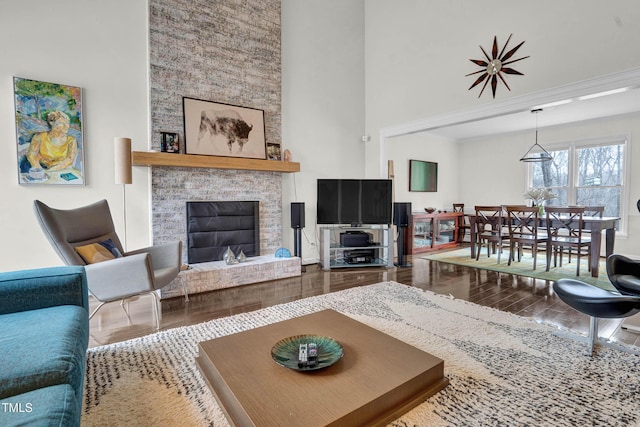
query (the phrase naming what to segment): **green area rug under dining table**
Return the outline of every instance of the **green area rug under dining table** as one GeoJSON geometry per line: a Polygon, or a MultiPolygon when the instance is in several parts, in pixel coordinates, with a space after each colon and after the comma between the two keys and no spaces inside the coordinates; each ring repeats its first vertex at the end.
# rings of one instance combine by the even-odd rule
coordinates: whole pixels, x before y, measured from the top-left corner
{"type": "Polygon", "coordinates": [[[606,261],[601,258],[599,270],[599,277],[592,277],[588,269],[586,257],[581,257],[580,276],[576,278],[576,266],[577,258],[573,256],[571,263],[568,262],[568,258],[565,254],[563,265],[554,267],[553,262],[548,272],[546,270],[546,256],[544,252],[539,253],[537,257],[537,265],[534,271],[533,266],[533,258],[530,251],[524,253],[520,262],[514,261],[508,266],[508,249],[502,253],[500,263],[497,262],[497,253],[487,257],[486,249],[482,251],[477,261],[470,256],[470,247],[450,251],[431,254],[420,257],[424,259],[489,270],[536,278],[551,281],[556,281],[561,278],[574,278],[608,290],[614,290],[606,274],[606,261]]]}

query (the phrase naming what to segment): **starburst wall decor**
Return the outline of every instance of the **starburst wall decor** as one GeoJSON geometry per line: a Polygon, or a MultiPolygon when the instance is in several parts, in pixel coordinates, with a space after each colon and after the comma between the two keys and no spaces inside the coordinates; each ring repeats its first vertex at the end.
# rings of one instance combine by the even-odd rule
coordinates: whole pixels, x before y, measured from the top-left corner
{"type": "Polygon", "coordinates": [[[494,36],[491,58],[481,45],[480,48],[485,56],[486,60],[480,59],[470,59],[470,61],[481,67],[481,70],[467,74],[466,76],[481,74],[468,89],[470,90],[484,81],[484,84],[478,96],[478,99],[482,94],[490,80],[491,84],[493,98],[495,98],[498,82],[498,78],[502,81],[509,91],[511,90],[504,78],[502,74],[520,75],[524,74],[510,67],[505,66],[530,57],[528,56],[516,59],[511,59],[519,48],[524,44],[524,40],[512,49],[505,53],[508,44],[511,39],[512,35],[511,33],[499,54],[498,53],[498,45],[497,36],[494,36]]]}

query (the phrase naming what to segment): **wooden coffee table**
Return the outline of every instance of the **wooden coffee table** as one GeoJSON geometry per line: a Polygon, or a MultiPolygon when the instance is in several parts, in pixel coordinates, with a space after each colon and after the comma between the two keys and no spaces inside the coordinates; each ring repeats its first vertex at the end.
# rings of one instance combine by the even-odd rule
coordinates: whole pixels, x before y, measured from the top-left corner
{"type": "Polygon", "coordinates": [[[449,382],[443,373],[444,361],[438,358],[332,310],[325,310],[316,313],[200,343],[197,364],[232,426],[346,426],[385,425],[405,413],[445,387],[449,382]],[[343,358],[330,367],[315,371],[299,372],[277,365],[271,356],[271,348],[279,341],[289,336],[311,334],[331,337],[340,343],[344,350],[343,358]]]}

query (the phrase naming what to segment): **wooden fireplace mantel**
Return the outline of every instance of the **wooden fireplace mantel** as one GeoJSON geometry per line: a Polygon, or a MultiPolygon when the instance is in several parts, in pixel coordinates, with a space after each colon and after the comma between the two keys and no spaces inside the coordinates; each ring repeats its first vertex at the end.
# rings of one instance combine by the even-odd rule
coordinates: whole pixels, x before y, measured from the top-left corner
{"type": "Polygon", "coordinates": [[[190,167],[197,168],[233,169],[240,170],[269,171],[287,173],[300,172],[300,164],[296,162],[288,162],[273,160],[267,160],[244,158],[211,156],[206,155],[179,154],[160,152],[149,152],[133,151],[133,165],[140,166],[190,167]]]}

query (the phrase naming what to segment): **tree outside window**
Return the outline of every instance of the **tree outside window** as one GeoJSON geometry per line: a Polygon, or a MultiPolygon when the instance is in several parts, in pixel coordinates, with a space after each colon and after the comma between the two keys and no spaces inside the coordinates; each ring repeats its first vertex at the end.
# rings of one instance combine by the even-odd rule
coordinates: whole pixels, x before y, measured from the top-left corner
{"type": "Polygon", "coordinates": [[[549,162],[529,163],[529,189],[546,188],[555,193],[558,197],[547,202],[548,205],[565,206],[569,205],[592,206],[605,206],[604,216],[622,216],[623,210],[623,203],[626,150],[626,138],[618,138],[610,141],[586,144],[566,144],[547,148],[554,159],[549,162]]]}

